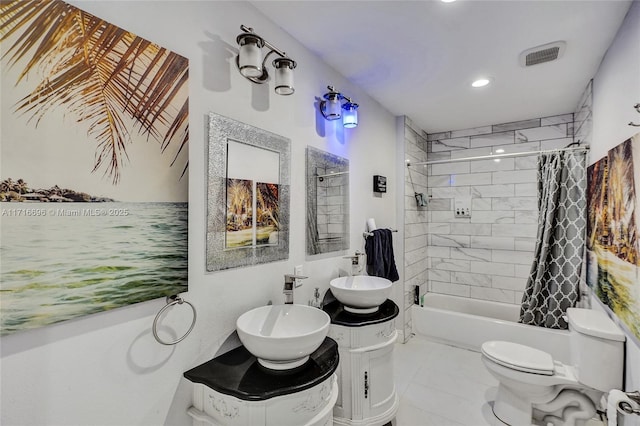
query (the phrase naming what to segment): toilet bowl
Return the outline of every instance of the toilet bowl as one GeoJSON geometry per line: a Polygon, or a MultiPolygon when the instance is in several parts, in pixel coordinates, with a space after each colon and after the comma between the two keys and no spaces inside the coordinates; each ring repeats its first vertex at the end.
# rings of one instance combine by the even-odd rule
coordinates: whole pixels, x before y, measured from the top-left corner
{"type": "Polygon", "coordinates": [[[488,341],[481,346],[482,360],[487,369],[500,382],[493,406],[493,413],[502,422],[512,426],[531,425],[533,421],[541,421],[545,424],[581,425],[596,414],[595,405],[599,400],[602,393],[622,386],[625,334],[602,312],[586,309],[570,308],[567,312],[571,358],[571,365],[553,359],[552,355],[532,347],[504,341],[488,341]]]}
{"type": "MultiPolygon", "coordinates": [[[[592,418],[596,411],[591,399],[579,392],[587,389],[577,381],[574,368],[553,360],[550,354],[530,347],[509,342],[491,341],[482,345],[482,361],[490,372],[500,383],[493,407],[494,415],[504,423],[515,426],[532,425],[532,420],[542,420],[552,413],[545,410],[545,405],[561,396],[568,406],[577,406],[583,414],[579,420],[592,418]],[[534,409],[540,412],[537,419],[533,415],[534,409]]],[[[545,424],[551,420],[545,419],[545,424]]],[[[560,424],[569,424],[564,421],[560,424]]]]}

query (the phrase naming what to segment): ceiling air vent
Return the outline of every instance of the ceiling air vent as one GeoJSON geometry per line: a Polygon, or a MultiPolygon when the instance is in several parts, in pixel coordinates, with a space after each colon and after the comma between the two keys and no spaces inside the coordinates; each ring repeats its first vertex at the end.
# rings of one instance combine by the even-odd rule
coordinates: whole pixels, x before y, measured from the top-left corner
{"type": "Polygon", "coordinates": [[[539,46],[526,50],[520,54],[519,59],[521,66],[526,67],[547,62],[553,61],[561,57],[564,51],[566,44],[563,40],[539,46]]]}

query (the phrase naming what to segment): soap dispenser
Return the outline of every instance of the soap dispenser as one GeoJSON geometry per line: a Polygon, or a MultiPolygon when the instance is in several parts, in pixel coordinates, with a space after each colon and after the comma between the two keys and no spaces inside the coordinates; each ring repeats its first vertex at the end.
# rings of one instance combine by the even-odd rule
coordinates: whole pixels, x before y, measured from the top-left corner
{"type": "Polygon", "coordinates": [[[320,299],[320,294],[319,289],[320,288],[316,287],[314,293],[314,299],[310,301],[310,306],[320,309],[322,309],[322,303],[320,299]]]}

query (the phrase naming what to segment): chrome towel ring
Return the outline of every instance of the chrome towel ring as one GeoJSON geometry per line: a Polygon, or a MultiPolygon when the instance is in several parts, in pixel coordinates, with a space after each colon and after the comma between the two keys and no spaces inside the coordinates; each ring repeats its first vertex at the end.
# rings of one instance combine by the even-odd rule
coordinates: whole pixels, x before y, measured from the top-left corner
{"type": "Polygon", "coordinates": [[[152,330],[154,336],[158,343],[165,345],[174,345],[180,342],[186,338],[190,334],[194,327],[196,322],[197,314],[195,307],[189,302],[183,299],[177,295],[172,296],[168,296],[166,299],[167,304],[159,311],[154,320],[152,330]],[[158,321],[163,312],[173,305],[185,303],[190,306],[193,312],[193,320],[191,325],[187,332],[181,337],[171,342],[166,342],[160,339],[158,335],[157,330],[158,321]]]}

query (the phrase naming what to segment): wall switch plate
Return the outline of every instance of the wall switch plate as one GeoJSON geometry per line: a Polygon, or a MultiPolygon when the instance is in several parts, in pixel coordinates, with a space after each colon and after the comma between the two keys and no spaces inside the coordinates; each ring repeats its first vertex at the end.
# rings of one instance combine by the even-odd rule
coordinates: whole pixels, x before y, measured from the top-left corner
{"type": "Polygon", "coordinates": [[[454,203],[454,218],[471,218],[471,197],[462,197],[460,198],[455,198],[454,203]]]}
{"type": "MultiPolygon", "coordinates": [[[[303,276],[303,265],[298,265],[294,267],[294,275],[299,276],[303,276]]],[[[302,284],[302,280],[300,279],[295,279],[294,282],[294,286],[296,287],[300,287],[302,284]]]]}

